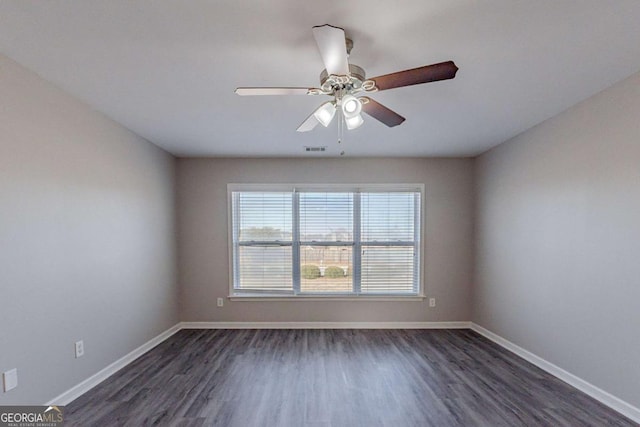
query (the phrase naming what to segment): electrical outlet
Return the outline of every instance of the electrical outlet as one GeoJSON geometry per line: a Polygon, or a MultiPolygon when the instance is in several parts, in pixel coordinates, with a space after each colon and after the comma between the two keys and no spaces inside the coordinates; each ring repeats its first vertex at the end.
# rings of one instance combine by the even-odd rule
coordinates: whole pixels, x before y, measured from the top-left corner
{"type": "Polygon", "coordinates": [[[82,357],[84,354],[84,345],[82,340],[75,342],[75,357],[78,358],[82,357]]]}
{"type": "Polygon", "coordinates": [[[436,298],[429,298],[429,307],[436,307],[436,298]]]}
{"type": "Polygon", "coordinates": [[[224,299],[222,298],[217,298],[217,306],[219,307],[223,307],[224,303],[224,299]]]}
{"type": "Polygon", "coordinates": [[[3,386],[4,392],[7,392],[17,387],[18,383],[18,378],[17,369],[13,369],[3,373],[3,386]]]}

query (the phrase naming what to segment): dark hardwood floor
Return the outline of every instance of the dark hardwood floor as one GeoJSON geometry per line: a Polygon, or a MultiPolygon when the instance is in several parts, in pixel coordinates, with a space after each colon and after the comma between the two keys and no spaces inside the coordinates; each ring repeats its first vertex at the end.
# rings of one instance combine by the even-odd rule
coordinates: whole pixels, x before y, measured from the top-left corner
{"type": "Polygon", "coordinates": [[[69,426],[298,426],[566,426],[633,426],[637,425],[584,394],[470,330],[183,330],[178,333],[67,406],[64,419],[69,426]]]}

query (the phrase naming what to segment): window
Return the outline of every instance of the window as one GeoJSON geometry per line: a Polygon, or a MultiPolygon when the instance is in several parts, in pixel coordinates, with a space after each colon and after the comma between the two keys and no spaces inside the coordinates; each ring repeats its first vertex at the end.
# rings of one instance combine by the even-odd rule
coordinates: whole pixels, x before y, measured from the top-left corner
{"type": "Polygon", "coordinates": [[[420,294],[420,260],[421,186],[371,186],[356,188],[352,186],[290,187],[233,185],[229,184],[231,223],[230,231],[232,270],[232,295],[257,296],[416,296],[420,294]]]}

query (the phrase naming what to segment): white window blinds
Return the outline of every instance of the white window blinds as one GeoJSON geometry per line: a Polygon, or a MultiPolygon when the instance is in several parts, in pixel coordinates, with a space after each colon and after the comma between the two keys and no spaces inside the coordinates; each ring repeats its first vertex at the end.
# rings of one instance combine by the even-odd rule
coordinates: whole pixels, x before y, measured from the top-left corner
{"type": "Polygon", "coordinates": [[[256,191],[231,191],[231,229],[233,249],[233,293],[286,293],[294,295],[413,295],[419,294],[420,240],[420,191],[388,190],[364,191],[337,187],[322,190],[256,191]]]}
{"type": "Polygon", "coordinates": [[[234,243],[234,257],[235,289],[239,291],[293,291],[292,258],[293,225],[292,216],[292,194],[288,192],[236,192],[233,197],[234,243]]]}
{"type": "Polygon", "coordinates": [[[299,207],[300,241],[305,242],[330,242],[353,241],[353,193],[311,192],[300,192],[299,197],[299,207]]]}
{"type": "Polygon", "coordinates": [[[353,237],[353,223],[354,194],[349,192],[301,192],[298,194],[299,206],[300,240],[300,293],[349,293],[353,291],[352,271],[353,237]]]}
{"type": "Polygon", "coordinates": [[[374,193],[361,193],[361,239],[362,245],[361,268],[361,293],[413,293],[417,292],[416,283],[418,243],[419,211],[420,204],[419,193],[415,192],[376,192],[374,193]]]}
{"type": "Polygon", "coordinates": [[[362,242],[382,242],[413,241],[415,232],[416,202],[419,206],[419,193],[398,192],[392,193],[361,193],[362,226],[362,242]]]}

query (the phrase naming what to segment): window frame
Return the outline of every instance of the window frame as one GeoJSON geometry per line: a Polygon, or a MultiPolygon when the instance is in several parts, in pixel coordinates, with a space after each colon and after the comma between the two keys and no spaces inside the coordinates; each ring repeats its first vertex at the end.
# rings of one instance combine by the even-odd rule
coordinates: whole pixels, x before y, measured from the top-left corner
{"type": "MultiPolygon", "coordinates": [[[[262,184],[228,183],[227,188],[228,245],[229,265],[229,299],[241,301],[286,300],[337,300],[360,301],[366,300],[403,301],[415,301],[424,300],[425,296],[424,274],[425,242],[424,236],[426,211],[425,210],[424,184],[402,183],[396,184],[262,184]],[[417,283],[416,293],[359,293],[359,278],[353,277],[353,289],[357,288],[357,292],[341,293],[299,293],[300,283],[295,282],[296,272],[299,277],[300,260],[299,211],[299,192],[351,192],[356,193],[379,192],[416,192],[420,194],[419,209],[419,216],[414,227],[414,239],[419,239],[417,247],[419,252],[414,271],[417,283]],[[236,270],[236,262],[234,242],[233,193],[242,191],[251,192],[292,192],[294,196],[292,205],[293,239],[291,246],[292,250],[292,273],[294,278],[293,291],[268,291],[252,290],[243,291],[235,288],[236,270]]],[[[361,225],[360,205],[358,196],[358,202],[354,202],[354,232],[352,250],[352,263],[360,262],[359,256],[363,243],[359,237],[361,225]]]]}

